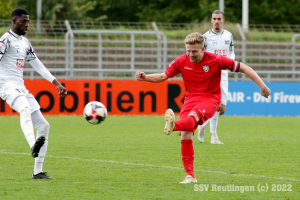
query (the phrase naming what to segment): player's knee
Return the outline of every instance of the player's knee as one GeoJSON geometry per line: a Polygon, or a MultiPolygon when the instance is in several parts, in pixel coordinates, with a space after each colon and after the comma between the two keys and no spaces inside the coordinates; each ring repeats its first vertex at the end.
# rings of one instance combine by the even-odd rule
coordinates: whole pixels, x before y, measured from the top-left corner
{"type": "Polygon", "coordinates": [[[42,127],[43,131],[47,133],[48,136],[48,134],[50,129],[50,125],[46,120],[44,121],[43,122],[42,127]]]}
{"type": "Polygon", "coordinates": [[[20,115],[25,115],[23,116],[27,115],[25,116],[30,116],[31,112],[31,110],[29,106],[25,106],[20,112],[20,115]]]}
{"type": "Polygon", "coordinates": [[[45,120],[40,121],[37,125],[36,123],[35,127],[37,130],[38,137],[43,136],[45,136],[47,139],[49,132],[50,128],[50,124],[45,120]]]}
{"type": "Polygon", "coordinates": [[[189,114],[190,117],[190,115],[194,116],[197,122],[199,121],[199,114],[197,112],[193,111],[192,110],[189,114]]]}
{"type": "Polygon", "coordinates": [[[193,137],[193,132],[185,131],[181,131],[181,140],[183,140],[192,139],[193,137]]]}

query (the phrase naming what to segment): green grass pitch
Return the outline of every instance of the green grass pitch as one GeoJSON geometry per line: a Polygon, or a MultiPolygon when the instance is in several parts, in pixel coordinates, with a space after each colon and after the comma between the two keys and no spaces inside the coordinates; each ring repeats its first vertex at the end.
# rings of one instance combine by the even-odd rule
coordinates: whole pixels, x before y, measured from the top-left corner
{"type": "Polygon", "coordinates": [[[179,185],[186,175],[181,162],[180,139],[177,132],[173,132],[170,136],[164,135],[163,130],[165,121],[163,116],[109,116],[101,125],[91,125],[81,116],[45,116],[51,126],[50,130],[48,151],[44,166],[44,171],[57,180],[30,180],[33,169],[34,160],[30,155],[30,149],[20,128],[19,116],[0,116],[0,199],[147,199],[226,199],[230,200],[239,199],[300,199],[300,156],[299,151],[300,131],[300,119],[291,117],[221,117],[219,121],[218,136],[225,145],[210,145],[210,139],[209,128],[207,128],[204,143],[200,144],[194,135],[195,163],[195,174],[198,180],[198,184],[179,185]],[[237,188],[241,191],[228,191],[230,186],[237,188]],[[207,191],[200,191],[203,186],[208,187],[207,191]]]}

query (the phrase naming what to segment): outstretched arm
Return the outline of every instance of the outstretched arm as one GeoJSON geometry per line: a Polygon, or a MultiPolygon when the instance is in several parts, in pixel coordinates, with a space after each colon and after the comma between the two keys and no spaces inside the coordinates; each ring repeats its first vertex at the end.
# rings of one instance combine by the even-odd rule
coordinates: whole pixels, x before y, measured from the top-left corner
{"type": "Polygon", "coordinates": [[[267,98],[268,98],[269,94],[270,96],[271,91],[265,84],[262,80],[252,68],[242,63],[240,63],[240,67],[239,72],[243,72],[244,73],[252,80],[256,83],[261,90],[261,95],[267,98]]]}
{"type": "Polygon", "coordinates": [[[147,75],[143,72],[137,71],[135,76],[138,81],[142,81],[156,83],[162,82],[168,79],[168,77],[165,73],[155,74],[151,74],[147,75]]]}

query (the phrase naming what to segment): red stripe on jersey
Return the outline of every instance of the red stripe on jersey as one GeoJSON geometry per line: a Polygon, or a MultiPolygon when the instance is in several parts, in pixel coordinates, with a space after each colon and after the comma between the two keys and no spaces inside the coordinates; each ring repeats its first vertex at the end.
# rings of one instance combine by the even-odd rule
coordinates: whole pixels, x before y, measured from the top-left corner
{"type": "Polygon", "coordinates": [[[233,71],[234,66],[235,62],[234,61],[232,62],[231,71],[233,71]]]}
{"type": "Polygon", "coordinates": [[[231,71],[234,72],[238,72],[240,67],[240,63],[239,62],[235,62],[234,60],[231,71]]]}
{"type": "Polygon", "coordinates": [[[236,72],[237,66],[237,62],[235,62],[234,72],[236,72]]]}

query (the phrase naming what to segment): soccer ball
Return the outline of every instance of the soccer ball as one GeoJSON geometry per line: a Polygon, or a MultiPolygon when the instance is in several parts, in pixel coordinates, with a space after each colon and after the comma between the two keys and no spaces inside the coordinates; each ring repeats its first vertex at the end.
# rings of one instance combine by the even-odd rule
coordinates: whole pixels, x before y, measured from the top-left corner
{"type": "Polygon", "coordinates": [[[92,101],[92,102],[87,103],[84,109],[84,116],[86,120],[90,123],[95,125],[100,123],[105,120],[105,119],[107,116],[107,110],[105,106],[101,103],[97,101],[92,101]]]}

